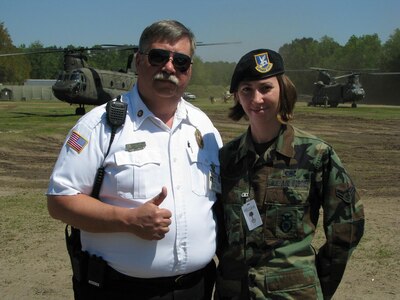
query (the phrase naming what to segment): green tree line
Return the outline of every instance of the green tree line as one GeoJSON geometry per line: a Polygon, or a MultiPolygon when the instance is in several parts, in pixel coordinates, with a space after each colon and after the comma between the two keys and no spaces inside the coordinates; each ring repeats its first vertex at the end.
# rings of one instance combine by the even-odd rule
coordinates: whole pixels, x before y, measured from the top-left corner
{"type": "MultiPolygon", "coordinates": [[[[27,55],[20,55],[0,57],[0,83],[22,84],[26,79],[55,79],[63,68],[64,49],[77,49],[82,48],[70,45],[65,48],[55,46],[45,47],[39,40],[28,46],[24,45],[17,46],[13,45],[12,40],[4,23],[0,23],[0,54],[11,53],[24,53],[27,55]],[[37,54],[32,54],[32,52],[40,52],[37,54]]],[[[198,56],[194,56],[194,63],[196,66],[191,83],[195,85],[227,85],[234,67],[236,63],[220,62],[203,62],[198,56]]],[[[121,51],[109,50],[99,51],[93,50],[84,52],[90,67],[107,70],[118,71],[126,71],[128,67],[128,57],[132,52],[132,50],[119,50],[121,51]]],[[[90,48],[102,48],[99,44],[90,48]]]]}
{"type": "MultiPolygon", "coordinates": [[[[374,70],[381,72],[400,72],[400,29],[395,29],[393,33],[384,44],[377,34],[350,37],[346,44],[342,46],[331,37],[325,36],[318,40],[311,38],[298,38],[280,47],[278,51],[283,56],[288,74],[303,93],[309,93],[312,88],[312,83],[318,74],[309,67],[324,68],[346,71],[374,70]]],[[[18,84],[22,83],[27,79],[46,79],[57,78],[58,74],[63,68],[63,48],[55,46],[45,47],[39,40],[28,46],[24,45],[14,46],[5,24],[0,21],[0,53],[26,53],[45,50],[51,50],[56,52],[44,54],[35,54],[0,57],[0,83],[7,83],[18,84]]],[[[207,62],[195,55],[194,60],[195,66],[191,83],[192,86],[209,85],[228,87],[235,63],[230,62],[207,62]]],[[[87,51],[88,62],[91,67],[109,70],[126,70],[130,51],[87,51]]],[[[66,48],[78,48],[71,45],[66,48]]]]}
{"type": "Polygon", "coordinates": [[[285,66],[290,77],[300,89],[304,93],[310,94],[312,87],[309,83],[316,79],[317,73],[309,68],[330,69],[336,77],[351,72],[369,73],[388,72],[400,72],[400,29],[395,29],[393,33],[385,43],[382,43],[377,34],[365,35],[359,37],[351,36],[345,45],[342,46],[330,37],[324,36],[319,40],[308,38],[295,39],[290,43],[283,45],[279,50],[285,61],[285,66]]]}

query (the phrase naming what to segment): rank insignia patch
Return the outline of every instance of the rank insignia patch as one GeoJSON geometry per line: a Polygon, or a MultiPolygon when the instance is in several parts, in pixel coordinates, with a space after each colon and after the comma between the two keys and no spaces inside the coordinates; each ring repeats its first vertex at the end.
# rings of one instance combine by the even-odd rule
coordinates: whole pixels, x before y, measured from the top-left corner
{"type": "Polygon", "coordinates": [[[78,133],[79,132],[73,131],[67,142],[68,145],[74,150],[78,153],[80,153],[83,149],[88,143],[89,142],[78,133]]]}
{"type": "Polygon", "coordinates": [[[347,203],[351,203],[354,198],[354,196],[356,191],[354,186],[352,186],[345,190],[341,190],[337,188],[336,191],[336,197],[347,203]]]}

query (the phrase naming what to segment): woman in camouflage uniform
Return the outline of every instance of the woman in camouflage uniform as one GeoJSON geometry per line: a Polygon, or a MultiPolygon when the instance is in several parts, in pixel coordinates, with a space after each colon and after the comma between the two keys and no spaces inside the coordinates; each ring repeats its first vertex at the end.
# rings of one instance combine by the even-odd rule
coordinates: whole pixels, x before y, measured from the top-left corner
{"type": "Polygon", "coordinates": [[[230,118],[237,121],[244,117],[249,120],[248,131],[225,145],[220,151],[222,190],[220,205],[217,209],[220,224],[218,257],[219,263],[215,299],[330,299],[341,281],[348,259],[362,237],[364,229],[364,215],[362,203],[352,181],[332,147],[324,141],[289,124],[297,97],[296,89],[284,72],[283,60],[279,54],[269,49],[258,49],[245,54],[237,64],[231,81],[230,92],[234,93],[235,103],[230,112],[230,118]],[[321,209],[326,241],[317,251],[311,246],[321,209]]]}

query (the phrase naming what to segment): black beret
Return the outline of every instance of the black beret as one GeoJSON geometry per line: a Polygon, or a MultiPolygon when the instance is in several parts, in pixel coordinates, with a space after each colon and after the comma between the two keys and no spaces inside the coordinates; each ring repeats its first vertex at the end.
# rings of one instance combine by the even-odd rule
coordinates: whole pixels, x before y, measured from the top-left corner
{"type": "Polygon", "coordinates": [[[280,54],[272,50],[268,49],[258,49],[249,52],[242,57],[239,61],[235,68],[234,72],[232,76],[230,87],[230,93],[236,92],[239,84],[241,81],[246,80],[252,81],[253,80],[258,80],[278,75],[284,73],[284,65],[283,60],[280,54]]]}

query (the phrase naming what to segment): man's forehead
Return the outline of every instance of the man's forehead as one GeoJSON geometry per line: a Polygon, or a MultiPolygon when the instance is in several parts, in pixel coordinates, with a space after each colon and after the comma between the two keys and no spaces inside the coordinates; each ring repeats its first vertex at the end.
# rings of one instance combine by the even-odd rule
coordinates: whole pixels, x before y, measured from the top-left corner
{"type": "Polygon", "coordinates": [[[187,37],[183,37],[181,38],[173,41],[165,39],[158,39],[153,41],[149,44],[150,48],[150,49],[157,48],[165,49],[174,52],[178,52],[183,53],[189,55],[191,55],[191,46],[190,41],[187,37]]]}

